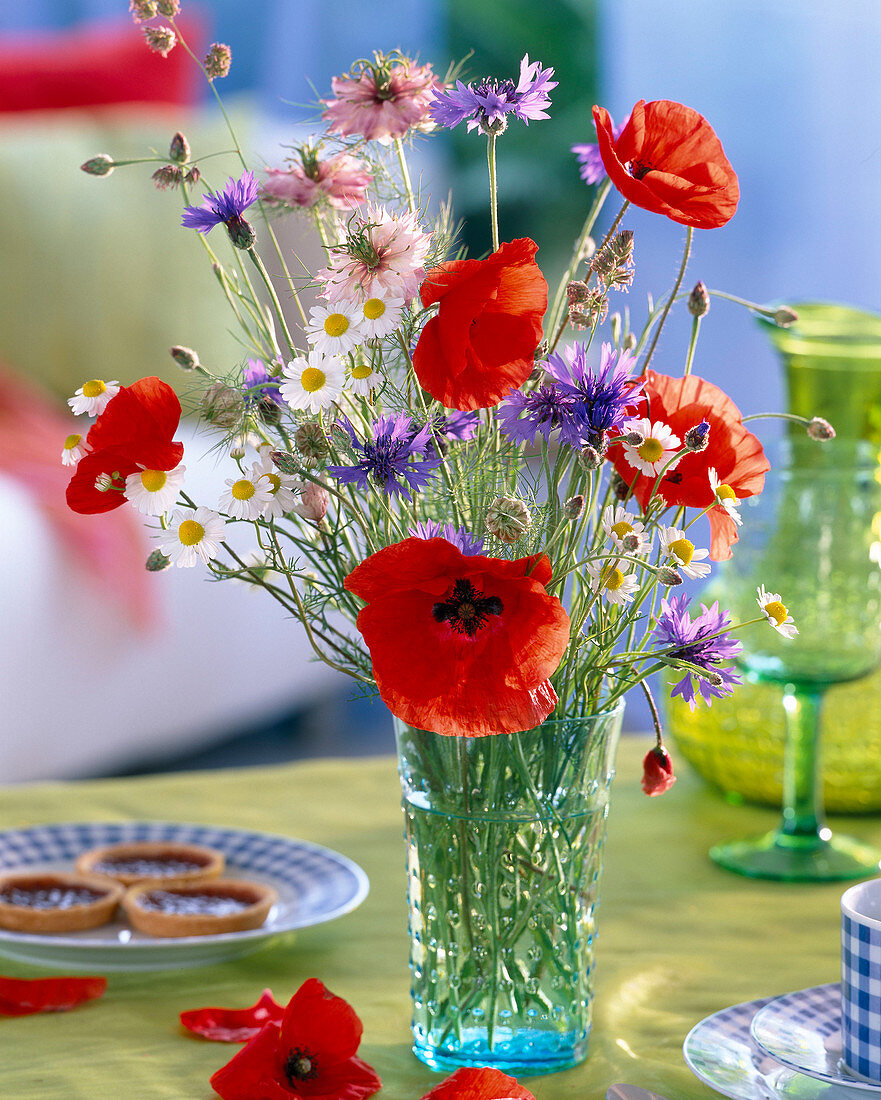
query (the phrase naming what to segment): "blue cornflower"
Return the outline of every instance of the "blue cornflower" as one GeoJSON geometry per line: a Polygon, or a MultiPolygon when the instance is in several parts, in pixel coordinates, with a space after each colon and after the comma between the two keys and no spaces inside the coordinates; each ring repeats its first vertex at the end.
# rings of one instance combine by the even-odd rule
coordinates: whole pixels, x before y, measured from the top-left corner
{"type": "Polygon", "coordinates": [[[224,224],[234,245],[239,248],[248,249],[253,245],[255,237],[254,230],[242,216],[245,210],[257,200],[259,187],[257,179],[252,172],[246,170],[238,181],[230,178],[223,192],[208,192],[201,207],[189,206],[183,211],[182,222],[183,227],[196,229],[206,235],[215,225],[224,224]]]}
{"type": "Polygon", "coordinates": [[[741,643],[725,632],[731,624],[727,612],[719,610],[718,601],[709,608],[702,604],[703,613],[693,621],[687,609],[689,596],[662,598],[659,620],[653,632],[667,659],[680,658],[716,674],[719,678],[717,684],[689,672],[673,688],[671,694],[681,696],[693,711],[696,705],[695,680],[705,704],[710,705],[713,699],[732,695],[734,687],[743,681],[729,666],[721,666],[720,662],[735,658],[742,650],[741,643]]]}
{"type": "MultiPolygon", "coordinates": [[[[581,444],[596,446],[603,441],[603,434],[614,429],[620,430],[628,417],[627,408],[642,391],[642,386],[634,381],[630,376],[636,361],[629,351],[616,352],[608,342],[602,345],[600,366],[595,373],[587,362],[587,347],[581,343],[576,343],[562,352],[551,355],[542,366],[554,378],[563,392],[575,397],[572,416],[579,430],[581,444]]],[[[579,445],[570,435],[561,433],[561,438],[573,445],[579,445]]]]}
{"type": "Polygon", "coordinates": [[[560,436],[570,442],[575,437],[573,445],[578,446],[578,428],[573,418],[573,411],[576,401],[573,395],[565,392],[557,385],[545,385],[529,392],[513,391],[498,408],[497,415],[501,432],[515,442],[533,444],[540,432],[548,442],[553,429],[560,428],[560,436]]]}
{"type": "Polygon", "coordinates": [[[549,92],[558,85],[550,79],[554,73],[553,68],[543,69],[540,62],[529,63],[528,53],[521,61],[519,80],[516,86],[511,79],[500,81],[486,79],[476,86],[457,81],[455,89],[447,92],[435,92],[431,108],[432,119],[440,125],[451,129],[467,119],[468,132],[478,127],[486,134],[499,134],[506,128],[509,112],[528,125],[530,119],[549,118],[546,108],[550,106],[549,92]]]}
{"type": "Polygon", "coordinates": [[[259,400],[264,398],[280,405],[284,403],[279,390],[279,381],[271,376],[267,367],[263,361],[249,358],[244,372],[242,388],[247,402],[252,404],[259,400]]]}
{"type": "MultiPolygon", "coordinates": [[[[596,184],[605,178],[607,174],[599,150],[599,145],[595,143],[573,144],[570,150],[575,154],[580,167],[579,172],[581,179],[590,184],[596,184]]],[[[629,120],[629,116],[618,126],[613,128],[614,141],[617,141],[629,120]]]]}
{"type": "Polygon", "coordinates": [[[484,549],[484,540],[476,538],[473,534],[463,528],[456,528],[450,523],[443,525],[431,520],[418,522],[414,528],[409,528],[409,535],[425,540],[441,537],[456,546],[465,556],[472,556],[482,554],[484,549]]]}
{"type": "Polygon", "coordinates": [[[382,416],[372,426],[372,439],[359,440],[350,421],[343,416],[337,423],[349,436],[353,449],[360,458],[353,466],[328,466],[326,471],[344,483],[355,484],[364,491],[369,490],[371,478],[389,493],[412,499],[410,490],[421,490],[434,475],[432,471],[443,462],[440,458],[413,459],[414,454],[426,454],[431,446],[431,431],[428,425],[414,432],[413,420],[403,412],[394,417],[382,416]]]}
{"type": "Polygon", "coordinates": [[[476,434],[479,424],[479,416],[477,412],[452,411],[435,419],[435,430],[447,440],[466,441],[472,439],[476,434]]]}

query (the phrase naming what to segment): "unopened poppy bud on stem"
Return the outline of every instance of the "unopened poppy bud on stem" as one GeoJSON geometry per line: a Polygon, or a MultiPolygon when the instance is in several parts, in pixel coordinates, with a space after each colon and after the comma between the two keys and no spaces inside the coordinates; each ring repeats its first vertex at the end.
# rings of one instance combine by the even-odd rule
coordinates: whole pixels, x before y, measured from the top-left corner
{"type": "Polygon", "coordinates": [[[522,500],[512,497],[500,496],[493,501],[489,507],[486,518],[486,528],[501,541],[510,544],[517,542],[529,529],[531,518],[529,510],[522,500]]]}
{"type": "Polygon", "coordinates": [[[201,366],[198,355],[193,349],[183,346],[175,345],[168,350],[170,354],[179,367],[185,370],[197,369],[201,366]]]}
{"type": "Polygon", "coordinates": [[[104,154],[100,154],[89,159],[80,166],[82,171],[88,174],[99,177],[108,176],[114,169],[115,163],[109,155],[104,154]]]}
{"type": "Polygon", "coordinates": [[[643,771],[642,788],[645,794],[651,797],[658,796],[670,789],[676,780],[671,759],[664,745],[658,744],[647,753],[643,761],[643,771]]]}
{"type": "Polygon", "coordinates": [[[826,419],[819,417],[813,417],[807,425],[806,430],[809,437],[818,441],[826,441],[836,437],[835,429],[826,419]]]}
{"type": "Polygon", "coordinates": [[[566,500],[564,504],[564,511],[568,519],[578,519],[582,514],[584,510],[584,496],[580,494],[566,500]]]}
{"type": "Polygon", "coordinates": [[[707,314],[710,308],[710,296],[703,282],[699,281],[694,287],[689,296],[688,301],[688,309],[692,316],[696,318],[701,318],[707,314]]]}
{"type": "Polygon", "coordinates": [[[190,154],[190,146],[185,136],[179,131],[174,134],[169,147],[169,159],[178,164],[185,164],[189,160],[190,154]]]}

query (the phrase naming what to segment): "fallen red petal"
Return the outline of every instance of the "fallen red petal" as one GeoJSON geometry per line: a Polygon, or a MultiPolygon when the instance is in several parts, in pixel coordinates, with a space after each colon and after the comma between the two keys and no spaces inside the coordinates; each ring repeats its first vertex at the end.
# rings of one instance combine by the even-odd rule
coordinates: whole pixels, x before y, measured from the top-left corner
{"type": "Polygon", "coordinates": [[[180,1022],[184,1027],[208,1040],[219,1042],[246,1042],[259,1033],[263,1026],[269,1023],[279,1026],[284,1015],[284,1007],[275,1002],[270,989],[265,989],[256,1003],[251,1007],[240,1009],[209,1007],[180,1013],[180,1022]]]}
{"type": "Polygon", "coordinates": [[[23,979],[0,977],[0,1015],[13,1016],[22,1016],[45,1012],[57,1012],[69,1010],[84,1002],[96,999],[103,995],[107,987],[107,979],[103,977],[58,977],[35,979],[23,979]]]}

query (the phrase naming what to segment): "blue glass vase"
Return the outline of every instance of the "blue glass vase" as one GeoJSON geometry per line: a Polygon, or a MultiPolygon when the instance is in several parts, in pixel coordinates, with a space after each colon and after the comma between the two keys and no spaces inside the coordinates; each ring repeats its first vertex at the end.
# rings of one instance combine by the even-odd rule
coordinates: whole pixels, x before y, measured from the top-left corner
{"type": "Polygon", "coordinates": [[[591,1019],[597,904],[610,791],[623,705],[576,720],[551,720],[529,732],[489,737],[446,737],[396,724],[407,850],[413,1052],[430,1067],[448,1072],[462,1066],[491,1066],[514,1076],[547,1073],[571,1067],[586,1058],[591,1019]]]}

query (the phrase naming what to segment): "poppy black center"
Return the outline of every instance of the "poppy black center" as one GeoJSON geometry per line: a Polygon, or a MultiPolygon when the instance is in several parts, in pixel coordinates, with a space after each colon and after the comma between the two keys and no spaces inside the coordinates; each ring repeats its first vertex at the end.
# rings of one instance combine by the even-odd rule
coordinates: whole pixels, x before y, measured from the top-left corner
{"type": "Polygon", "coordinates": [[[635,179],[640,180],[654,168],[648,162],[641,160],[632,160],[629,167],[630,173],[635,179]]]}
{"type": "Polygon", "coordinates": [[[318,1067],[315,1059],[311,1052],[296,1048],[289,1053],[284,1066],[284,1071],[290,1084],[294,1086],[296,1082],[313,1079],[318,1075],[318,1067]]]}
{"type": "Polygon", "coordinates": [[[504,605],[498,596],[487,596],[481,591],[477,590],[469,580],[460,577],[445,595],[444,600],[433,605],[432,616],[438,623],[447,622],[454,632],[472,637],[487,624],[491,615],[501,615],[504,605]]]}

